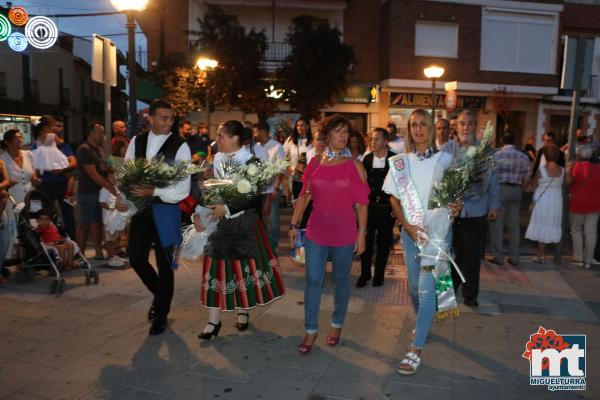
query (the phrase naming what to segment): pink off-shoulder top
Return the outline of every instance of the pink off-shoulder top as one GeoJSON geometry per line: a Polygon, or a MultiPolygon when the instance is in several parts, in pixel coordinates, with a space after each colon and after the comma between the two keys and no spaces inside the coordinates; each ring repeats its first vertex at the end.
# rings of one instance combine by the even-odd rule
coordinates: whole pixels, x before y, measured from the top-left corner
{"type": "Polygon", "coordinates": [[[370,190],[368,184],[362,180],[352,158],[347,161],[337,165],[323,165],[318,158],[313,158],[304,172],[302,194],[306,193],[310,186],[313,203],[313,209],[308,222],[306,232],[307,238],[323,246],[345,246],[355,243],[358,234],[356,217],[355,204],[368,205],[368,197],[370,190]]]}

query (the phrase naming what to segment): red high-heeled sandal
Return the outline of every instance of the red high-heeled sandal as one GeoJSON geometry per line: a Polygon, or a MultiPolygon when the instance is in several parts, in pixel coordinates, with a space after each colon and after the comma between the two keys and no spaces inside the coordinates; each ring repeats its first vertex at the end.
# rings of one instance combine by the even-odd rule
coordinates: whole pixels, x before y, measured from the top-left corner
{"type": "Polygon", "coordinates": [[[298,347],[298,351],[302,354],[307,354],[311,351],[313,346],[315,343],[318,336],[318,334],[315,334],[311,343],[312,344],[305,344],[303,341],[298,347]]]}
{"type": "Polygon", "coordinates": [[[332,336],[328,335],[326,339],[326,342],[328,346],[333,347],[339,344],[341,340],[341,329],[338,336],[332,336]]]}

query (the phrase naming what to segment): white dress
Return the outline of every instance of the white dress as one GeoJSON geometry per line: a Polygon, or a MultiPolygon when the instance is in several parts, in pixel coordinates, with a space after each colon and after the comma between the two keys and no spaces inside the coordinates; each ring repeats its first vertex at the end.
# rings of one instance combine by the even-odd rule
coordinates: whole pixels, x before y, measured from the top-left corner
{"type": "Polygon", "coordinates": [[[26,194],[33,189],[31,179],[34,172],[32,153],[26,150],[21,150],[23,162],[23,166],[21,167],[15,162],[8,152],[4,152],[0,157],[4,162],[11,179],[15,180],[17,183],[9,189],[9,193],[14,199],[18,203],[24,202],[26,194]]]}
{"type": "Polygon", "coordinates": [[[68,165],[68,159],[57,147],[54,134],[48,132],[45,142],[40,144],[32,151],[34,167],[42,173],[45,171],[60,170],[65,169],[68,165]]]}
{"type": "Polygon", "coordinates": [[[561,241],[562,225],[562,211],[563,207],[562,198],[562,190],[564,175],[564,168],[561,167],[561,172],[559,176],[553,178],[548,175],[545,167],[539,167],[540,177],[533,198],[535,204],[525,236],[528,239],[545,243],[557,243],[561,241]]]}

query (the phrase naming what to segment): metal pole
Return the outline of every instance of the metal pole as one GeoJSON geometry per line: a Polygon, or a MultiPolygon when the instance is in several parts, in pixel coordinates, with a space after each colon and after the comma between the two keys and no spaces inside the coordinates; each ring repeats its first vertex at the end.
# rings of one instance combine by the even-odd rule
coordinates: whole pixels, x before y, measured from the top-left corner
{"type": "Polygon", "coordinates": [[[207,121],[207,125],[209,137],[210,137],[210,126],[211,120],[210,101],[210,90],[208,82],[208,75],[206,72],[206,80],[207,78],[206,86],[207,90],[206,95],[206,103],[207,121]]]}
{"type": "Polygon", "coordinates": [[[111,83],[109,67],[109,53],[110,45],[107,40],[103,40],[103,52],[104,94],[105,100],[104,102],[105,106],[104,110],[105,116],[105,133],[104,148],[106,160],[108,161],[110,154],[112,130],[111,117],[111,83]]]}
{"type": "Polygon", "coordinates": [[[431,94],[432,104],[432,112],[431,110],[432,122],[434,125],[435,121],[435,79],[436,78],[432,79],[432,90],[431,94]]]}
{"type": "Polygon", "coordinates": [[[136,75],[137,69],[135,57],[135,34],[136,24],[134,18],[133,11],[127,11],[127,22],[126,26],[128,31],[128,69],[129,77],[128,75],[129,87],[129,98],[130,128],[131,138],[137,134],[137,98],[136,75]]]}

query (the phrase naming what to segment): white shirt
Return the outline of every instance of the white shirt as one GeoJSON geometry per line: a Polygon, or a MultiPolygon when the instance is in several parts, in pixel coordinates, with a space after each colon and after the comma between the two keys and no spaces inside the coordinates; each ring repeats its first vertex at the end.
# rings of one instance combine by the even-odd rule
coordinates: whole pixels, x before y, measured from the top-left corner
{"type": "MultiPolygon", "coordinates": [[[[273,162],[284,159],[285,155],[283,147],[280,143],[273,139],[269,139],[269,141],[263,146],[259,141],[255,145],[255,151],[259,149],[266,153],[266,161],[273,162]]],[[[264,189],[261,193],[273,193],[275,189],[273,183],[272,183],[264,189]]]]}
{"type": "Polygon", "coordinates": [[[283,146],[277,141],[272,139],[268,139],[270,140],[264,145],[259,142],[255,143],[255,148],[261,148],[266,150],[267,156],[268,161],[274,162],[272,161],[282,160],[285,158],[285,154],[283,146]]]}
{"type": "Polygon", "coordinates": [[[298,138],[298,145],[294,144],[291,137],[289,137],[284,144],[285,157],[289,157],[291,164],[291,168],[295,170],[300,154],[305,153],[313,147],[308,141],[306,137],[302,138],[298,138]]]}
{"type": "MultiPolygon", "coordinates": [[[[115,208],[116,202],[116,196],[110,193],[107,189],[103,187],[100,191],[98,199],[99,203],[106,203],[111,210],[115,208]]],[[[108,217],[109,210],[102,207],[102,216],[103,224],[106,225],[108,217]]]]}
{"type": "Polygon", "coordinates": [[[386,156],[387,154],[380,158],[374,155],[373,156],[372,168],[377,169],[381,169],[385,168],[386,160],[386,156]]]}
{"type": "Polygon", "coordinates": [[[7,190],[12,197],[18,203],[24,202],[26,194],[33,189],[31,180],[33,173],[34,175],[33,159],[31,151],[21,150],[23,164],[22,168],[17,164],[7,151],[2,153],[1,157],[5,164],[10,178],[18,182],[7,190]]]}
{"type": "MultiPolygon", "coordinates": [[[[268,156],[267,152],[264,147],[258,147],[256,143],[255,143],[253,147],[254,154],[259,160],[264,162],[268,160],[268,156]]],[[[249,145],[245,145],[244,147],[250,152],[250,150],[249,145]]]]}
{"type": "Polygon", "coordinates": [[[215,178],[219,179],[223,179],[224,177],[222,165],[226,159],[232,158],[238,161],[239,163],[244,164],[253,157],[253,154],[244,146],[238,150],[230,153],[226,153],[220,152],[216,154],[213,161],[214,173],[215,178]]]}
{"type": "MultiPolygon", "coordinates": [[[[191,178],[189,176],[184,179],[172,185],[162,188],[154,188],[154,196],[159,197],[164,203],[178,203],[184,199],[189,195],[191,186],[191,178]]],[[[157,135],[152,132],[148,133],[148,139],[146,151],[146,159],[153,159],[172,132],[167,135],[157,135]]],[[[180,161],[191,162],[191,152],[189,146],[184,142],[179,148],[175,157],[175,161],[180,161]]],[[[126,161],[135,159],[135,142],[137,137],[134,137],[129,144],[124,159],[126,161]]]]}
{"type": "MultiPolygon", "coordinates": [[[[432,187],[435,182],[440,182],[444,174],[444,171],[449,167],[453,160],[453,156],[446,152],[438,152],[429,158],[420,161],[413,152],[407,154],[411,177],[420,199],[424,210],[427,211],[428,207],[429,195],[432,187]]],[[[382,189],[385,192],[398,198],[400,194],[398,192],[392,176],[391,168],[385,179],[382,189]]],[[[395,160],[403,156],[398,154],[390,159],[395,160]]]]}
{"type": "Polygon", "coordinates": [[[397,154],[401,154],[406,152],[406,141],[398,136],[396,136],[393,141],[389,141],[388,145],[391,151],[397,154]]]}

